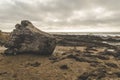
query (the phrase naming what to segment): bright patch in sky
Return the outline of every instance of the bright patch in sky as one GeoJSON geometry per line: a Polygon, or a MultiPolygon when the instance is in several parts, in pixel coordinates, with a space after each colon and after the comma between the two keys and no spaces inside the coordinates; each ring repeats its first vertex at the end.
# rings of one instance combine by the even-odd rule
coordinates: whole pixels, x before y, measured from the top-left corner
{"type": "Polygon", "coordinates": [[[101,7],[97,7],[99,8],[94,8],[93,10],[96,14],[100,14],[104,13],[105,9],[101,7]]]}

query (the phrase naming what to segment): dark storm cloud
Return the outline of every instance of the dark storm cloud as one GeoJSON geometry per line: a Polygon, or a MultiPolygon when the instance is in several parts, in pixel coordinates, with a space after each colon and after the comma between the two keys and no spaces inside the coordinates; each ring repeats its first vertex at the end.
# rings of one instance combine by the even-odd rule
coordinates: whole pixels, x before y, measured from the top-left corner
{"type": "Polygon", "coordinates": [[[119,28],[120,30],[120,16],[120,0],[80,0],[1,0],[0,7],[0,29],[7,31],[11,31],[16,23],[20,22],[20,20],[27,19],[33,22],[36,26],[41,26],[37,28],[39,28],[48,31],[55,31],[56,29],[65,30],[69,29],[71,30],[75,29],[77,30],[94,28],[95,29],[99,28],[101,26],[102,26],[101,28],[106,28],[111,29],[106,31],[112,31],[112,29],[115,31],[120,31],[119,28]]]}

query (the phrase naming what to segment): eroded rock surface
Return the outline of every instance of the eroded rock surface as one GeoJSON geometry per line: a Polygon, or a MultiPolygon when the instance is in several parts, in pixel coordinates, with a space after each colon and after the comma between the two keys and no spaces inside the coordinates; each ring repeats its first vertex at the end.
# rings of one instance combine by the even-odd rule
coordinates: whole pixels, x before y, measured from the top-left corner
{"type": "Polygon", "coordinates": [[[29,21],[28,20],[24,20],[20,22],[22,23],[20,24],[16,24],[15,27],[17,29],[14,29],[10,36],[10,40],[8,42],[5,46],[7,48],[8,48],[5,52],[5,54],[10,54],[25,53],[23,52],[30,53],[37,53],[47,55],[45,54],[49,55],[52,54],[54,50],[56,45],[56,41],[55,37],[50,34],[49,34],[38,29],[29,21]]]}

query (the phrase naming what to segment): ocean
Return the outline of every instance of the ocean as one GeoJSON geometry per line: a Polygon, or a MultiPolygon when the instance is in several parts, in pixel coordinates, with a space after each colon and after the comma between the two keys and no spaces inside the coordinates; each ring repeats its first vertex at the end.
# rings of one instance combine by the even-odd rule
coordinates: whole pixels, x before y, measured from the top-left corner
{"type": "Polygon", "coordinates": [[[65,35],[90,35],[103,36],[120,36],[120,32],[49,32],[52,34],[65,35]]]}

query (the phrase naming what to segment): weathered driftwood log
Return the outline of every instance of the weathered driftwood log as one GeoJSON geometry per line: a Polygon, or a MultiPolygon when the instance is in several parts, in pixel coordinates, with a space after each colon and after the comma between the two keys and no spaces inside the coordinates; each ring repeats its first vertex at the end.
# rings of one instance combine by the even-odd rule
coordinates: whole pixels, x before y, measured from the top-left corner
{"type": "Polygon", "coordinates": [[[52,54],[56,46],[56,38],[52,35],[47,33],[40,30],[35,27],[34,26],[31,22],[27,20],[23,20],[22,22],[21,20],[21,24],[16,24],[15,27],[17,29],[14,29],[10,36],[10,40],[8,42],[5,46],[7,48],[8,48],[5,52],[5,54],[10,54],[25,53],[37,53],[45,55],[49,55],[52,54]]]}

